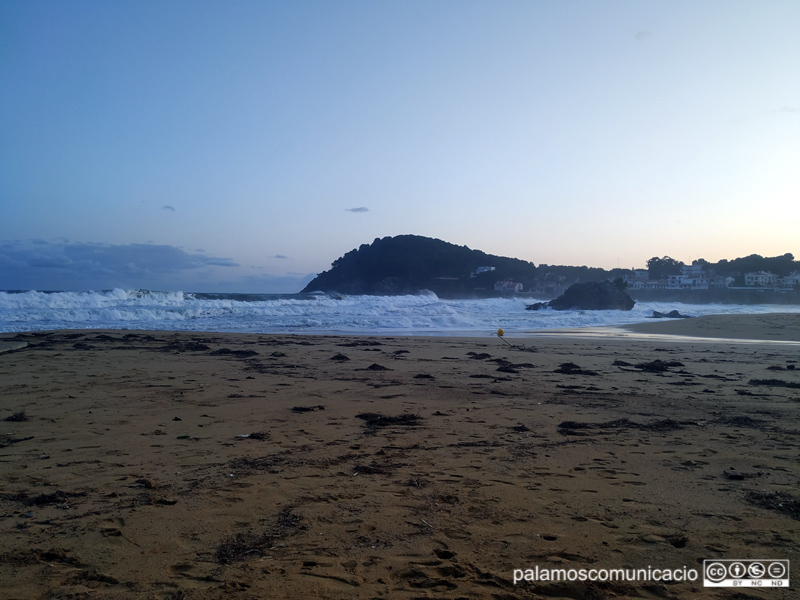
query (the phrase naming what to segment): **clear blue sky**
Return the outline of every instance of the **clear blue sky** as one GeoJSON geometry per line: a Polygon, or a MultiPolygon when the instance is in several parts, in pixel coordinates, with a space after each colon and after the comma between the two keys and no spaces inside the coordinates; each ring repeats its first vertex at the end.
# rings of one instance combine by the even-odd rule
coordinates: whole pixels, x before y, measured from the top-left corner
{"type": "Polygon", "coordinates": [[[4,0],[0,5],[0,288],[81,289],[118,286],[209,291],[293,291],[344,253],[377,237],[413,233],[539,263],[642,268],[649,257],[667,255],[685,261],[800,252],[800,1],[747,1],[466,1],[79,1],[4,0]]]}

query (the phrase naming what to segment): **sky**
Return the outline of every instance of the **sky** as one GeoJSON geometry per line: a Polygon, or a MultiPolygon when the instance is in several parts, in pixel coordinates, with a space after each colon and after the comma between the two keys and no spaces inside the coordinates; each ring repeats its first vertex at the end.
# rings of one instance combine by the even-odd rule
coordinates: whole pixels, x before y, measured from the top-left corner
{"type": "Polygon", "coordinates": [[[545,1],[475,0],[105,1],[5,0],[0,3],[0,289],[81,290],[121,287],[187,291],[294,292],[345,252],[386,235],[417,234],[536,263],[641,268],[655,255],[686,261],[800,253],[800,3],[795,0],[545,1]]]}

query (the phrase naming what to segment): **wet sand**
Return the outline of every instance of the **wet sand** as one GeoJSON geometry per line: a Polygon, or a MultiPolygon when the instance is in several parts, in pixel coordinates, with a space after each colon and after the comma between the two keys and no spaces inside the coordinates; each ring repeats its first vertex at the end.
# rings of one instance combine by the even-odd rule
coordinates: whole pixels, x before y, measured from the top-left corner
{"type": "Polygon", "coordinates": [[[634,332],[644,334],[673,335],[714,338],[743,339],[753,339],[769,341],[787,341],[800,342],[800,313],[757,314],[755,315],[715,315],[684,319],[654,319],[653,322],[630,325],[625,328],[634,332]]]}
{"type": "MultiPolygon", "coordinates": [[[[0,354],[0,591],[2,598],[686,598],[793,598],[794,590],[704,589],[701,582],[512,583],[514,568],[701,568],[703,559],[760,558],[800,559],[800,452],[800,345],[687,339],[543,338],[501,339],[248,335],[127,331],[60,331],[1,336],[0,341],[28,342],[27,346],[0,354]]],[[[741,337],[771,339],[770,323],[749,318],[741,337]]],[[[706,336],[711,326],[695,320],[654,324],[706,336]]],[[[782,325],[797,335],[796,315],[782,325]]]]}

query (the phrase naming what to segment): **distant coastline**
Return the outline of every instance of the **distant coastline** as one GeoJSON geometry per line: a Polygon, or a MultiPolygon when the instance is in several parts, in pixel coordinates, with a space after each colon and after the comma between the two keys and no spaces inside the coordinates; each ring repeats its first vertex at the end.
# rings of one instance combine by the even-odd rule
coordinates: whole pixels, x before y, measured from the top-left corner
{"type": "Polygon", "coordinates": [[[774,257],[751,256],[711,263],[700,258],[689,265],[669,257],[654,257],[647,261],[647,269],[605,269],[581,266],[535,264],[529,261],[493,255],[436,239],[413,235],[402,235],[393,237],[377,238],[370,244],[364,244],[333,261],[330,270],[318,274],[301,292],[307,293],[320,292],[332,294],[383,296],[434,293],[441,299],[476,299],[510,297],[551,300],[559,296],[576,283],[612,281],[638,302],[679,302],[693,304],[765,304],[800,305],[800,262],[790,253],[774,257]]]}
{"type": "MultiPolygon", "coordinates": [[[[688,304],[725,304],[748,305],[773,304],[782,305],[800,305],[800,291],[782,291],[751,289],[679,290],[660,289],[644,290],[632,290],[626,288],[626,292],[637,302],[666,302],[688,304]]],[[[509,295],[491,290],[475,290],[459,292],[455,291],[451,292],[445,289],[434,290],[438,297],[444,299],[477,299],[509,297],[509,295]]],[[[560,294],[522,291],[511,295],[512,297],[527,298],[544,301],[556,298],[560,294]]]]}

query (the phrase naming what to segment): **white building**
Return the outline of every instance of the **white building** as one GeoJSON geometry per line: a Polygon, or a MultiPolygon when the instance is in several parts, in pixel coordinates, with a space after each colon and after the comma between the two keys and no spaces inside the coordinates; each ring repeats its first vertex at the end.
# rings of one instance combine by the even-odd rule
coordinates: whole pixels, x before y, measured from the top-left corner
{"type": "Polygon", "coordinates": [[[788,288],[797,287],[795,286],[800,286],[800,273],[794,273],[786,277],[782,278],[781,282],[783,287],[788,288]]]}
{"type": "Polygon", "coordinates": [[[651,280],[645,283],[645,289],[666,289],[668,284],[667,280],[651,280]]]}
{"type": "Polygon", "coordinates": [[[626,273],[623,280],[629,283],[636,281],[640,281],[645,282],[649,280],[649,271],[646,269],[633,269],[631,273],[626,273]]]}
{"type": "Polygon", "coordinates": [[[499,281],[495,284],[494,289],[495,291],[499,291],[503,293],[512,293],[521,292],[524,286],[520,283],[516,283],[509,281],[499,281]]]}
{"type": "Polygon", "coordinates": [[[704,271],[702,265],[684,265],[681,270],[681,274],[677,275],[669,275],[667,282],[667,289],[687,289],[692,290],[705,289],[709,289],[709,277],[704,271]]]}
{"type": "Polygon", "coordinates": [[[709,287],[716,289],[722,289],[727,288],[733,285],[735,281],[734,277],[728,276],[715,276],[709,283],[709,287]]]}
{"type": "Polygon", "coordinates": [[[744,277],[746,286],[755,287],[772,287],[777,286],[780,282],[778,277],[770,272],[759,271],[757,272],[746,273],[744,277]]]}
{"type": "Polygon", "coordinates": [[[486,272],[490,272],[495,270],[495,267],[491,266],[482,266],[477,268],[475,272],[471,274],[471,277],[475,277],[480,274],[486,272]]]}
{"type": "Polygon", "coordinates": [[[667,289],[682,289],[682,275],[678,274],[679,275],[669,275],[667,279],[667,289]]]}

